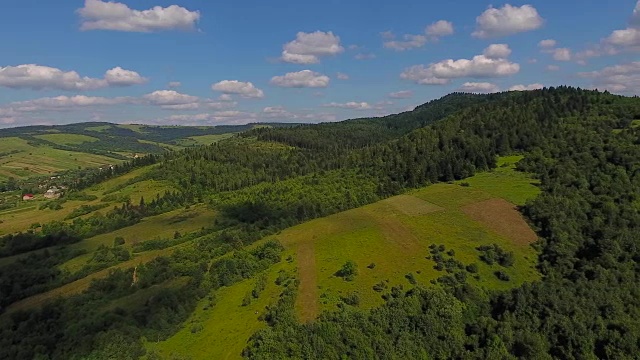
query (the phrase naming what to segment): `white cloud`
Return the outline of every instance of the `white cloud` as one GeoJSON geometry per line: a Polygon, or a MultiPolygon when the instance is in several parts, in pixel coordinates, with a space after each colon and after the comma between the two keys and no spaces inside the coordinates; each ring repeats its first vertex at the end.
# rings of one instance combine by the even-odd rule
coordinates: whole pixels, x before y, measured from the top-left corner
{"type": "Polygon", "coordinates": [[[282,53],[281,60],[286,62],[298,64],[312,64],[319,63],[322,56],[327,56],[336,55],[343,52],[344,50],[340,43],[340,38],[331,32],[316,31],[312,33],[298,32],[295,40],[284,45],[282,53]]]}
{"type": "Polygon", "coordinates": [[[553,58],[558,61],[570,61],[572,58],[572,54],[570,49],[566,48],[558,48],[553,50],[553,58]]]}
{"type": "Polygon", "coordinates": [[[131,104],[136,103],[136,99],[129,97],[119,97],[113,98],[97,97],[93,97],[81,95],[67,96],[48,97],[10,103],[3,107],[4,111],[10,111],[14,114],[28,112],[51,111],[67,110],[80,107],[99,106],[123,104],[131,104]]]}
{"type": "Polygon", "coordinates": [[[200,17],[199,11],[190,11],[182,7],[176,5],[172,5],[165,8],[157,6],[147,10],[133,10],[123,3],[111,2],[106,2],[99,0],[86,0],[84,7],[77,10],[81,18],[80,30],[110,30],[130,32],[152,32],[166,30],[193,30],[200,17]]]}
{"type": "Polygon", "coordinates": [[[430,36],[439,37],[450,35],[452,35],[454,32],[453,24],[450,21],[440,20],[430,25],[425,29],[425,33],[430,36]]]}
{"type": "Polygon", "coordinates": [[[486,82],[465,82],[458,90],[458,91],[474,93],[494,93],[500,91],[499,87],[495,84],[486,82]]]}
{"type": "Polygon", "coordinates": [[[484,50],[483,53],[484,56],[490,59],[504,59],[510,56],[511,50],[507,44],[492,44],[484,50]]]}
{"type": "Polygon", "coordinates": [[[336,78],[340,80],[348,80],[349,78],[350,77],[346,74],[338,72],[336,75],[336,78]]]}
{"type": "Polygon", "coordinates": [[[144,83],[148,80],[135,72],[116,67],[107,71],[102,79],[86,77],[81,77],[76,71],[64,71],[60,69],[51,67],[32,64],[24,64],[24,65],[0,67],[0,86],[17,89],[21,89],[26,88],[35,90],[52,89],[81,91],[92,90],[114,86],[127,86],[144,83]]]}
{"type": "Polygon", "coordinates": [[[449,79],[443,78],[437,78],[433,73],[431,67],[433,64],[426,68],[424,65],[415,65],[405,69],[401,74],[400,77],[406,80],[410,80],[422,85],[444,85],[449,83],[449,79]]]}
{"type": "Polygon", "coordinates": [[[640,62],[632,62],[630,63],[617,65],[604,68],[598,71],[587,72],[579,73],[578,75],[584,78],[588,78],[593,79],[593,85],[601,89],[605,89],[615,93],[632,94],[636,95],[640,94],[640,62]]]}
{"type": "Polygon", "coordinates": [[[614,31],[605,41],[606,43],[611,45],[625,48],[626,47],[635,47],[640,46],[640,28],[626,28],[628,29],[614,31]]]}
{"type": "Polygon", "coordinates": [[[552,39],[544,39],[546,40],[541,40],[538,44],[539,47],[542,48],[552,48],[556,46],[557,42],[556,40],[552,39]]]}
{"type": "Polygon", "coordinates": [[[376,58],[376,55],[372,53],[359,53],[354,56],[354,58],[357,60],[368,60],[376,58]]]}
{"type": "Polygon", "coordinates": [[[169,82],[167,86],[169,87],[167,88],[178,88],[182,86],[181,82],[173,81],[174,82],[169,82]]]}
{"type": "Polygon", "coordinates": [[[385,48],[392,49],[398,51],[402,51],[417,48],[424,46],[427,42],[427,37],[423,35],[419,35],[405,34],[402,41],[394,40],[385,41],[383,44],[385,48]]]}
{"type": "Polygon", "coordinates": [[[535,84],[523,85],[522,84],[511,86],[508,91],[525,91],[543,89],[544,85],[537,83],[533,83],[535,84]]]}
{"type": "Polygon", "coordinates": [[[393,92],[388,95],[390,98],[394,98],[398,99],[403,98],[410,98],[413,96],[413,92],[409,90],[405,90],[403,91],[393,92]]]}
{"type": "Polygon", "coordinates": [[[331,102],[333,103],[324,104],[323,107],[329,107],[346,109],[359,110],[365,110],[372,109],[372,106],[366,102],[355,102],[339,103],[331,102]]]}
{"type": "Polygon", "coordinates": [[[236,80],[223,80],[211,86],[212,90],[220,92],[224,94],[237,94],[245,98],[263,98],[264,96],[263,91],[257,88],[250,82],[244,82],[236,80]]]}
{"type": "Polygon", "coordinates": [[[270,80],[271,84],[282,87],[286,87],[301,88],[305,87],[316,88],[323,88],[329,86],[330,79],[325,75],[309,70],[304,70],[297,72],[291,72],[281,76],[275,76],[270,80]]]}
{"type": "Polygon", "coordinates": [[[229,94],[223,94],[218,97],[219,102],[220,101],[225,101],[223,102],[233,101],[233,97],[229,94]]]}
{"type": "Polygon", "coordinates": [[[498,9],[491,7],[476,18],[477,29],[472,35],[479,38],[487,38],[504,36],[538,29],[543,25],[544,21],[533,6],[529,5],[525,5],[518,7],[507,4],[503,7],[498,9]]]}
{"type": "Polygon", "coordinates": [[[556,65],[548,65],[546,68],[546,70],[551,71],[559,71],[560,69],[560,67],[556,65]]]}
{"type": "Polygon", "coordinates": [[[179,93],[173,90],[159,90],[143,96],[144,99],[154,104],[161,105],[179,105],[192,104],[198,102],[199,98],[195,96],[192,96],[179,93]]]}
{"type": "MultiPolygon", "coordinates": [[[[477,78],[486,78],[508,76],[518,73],[520,69],[520,65],[512,62],[504,58],[491,58],[485,55],[478,55],[470,59],[463,59],[455,60],[451,59],[443,60],[437,63],[433,63],[428,66],[420,65],[413,66],[404,70],[401,74],[401,79],[411,80],[419,84],[428,85],[441,85],[449,83],[449,79],[466,77],[477,78]]],[[[507,47],[500,43],[496,47],[495,44],[486,48],[484,53],[492,56],[505,55],[510,51],[507,47]]]]}
{"type": "Polygon", "coordinates": [[[120,67],[116,67],[111,69],[106,72],[104,77],[108,84],[114,86],[128,86],[138,84],[144,84],[147,80],[139,75],[137,72],[132,71],[123,69],[120,67]]]}

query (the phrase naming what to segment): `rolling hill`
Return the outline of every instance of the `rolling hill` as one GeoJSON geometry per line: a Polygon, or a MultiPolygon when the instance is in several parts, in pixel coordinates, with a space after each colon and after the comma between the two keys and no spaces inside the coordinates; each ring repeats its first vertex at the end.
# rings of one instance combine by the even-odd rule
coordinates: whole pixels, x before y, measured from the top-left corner
{"type": "MultiPolygon", "coordinates": [[[[59,199],[37,198],[0,211],[0,358],[116,358],[121,359],[230,358],[268,359],[279,358],[492,358],[631,358],[639,352],[640,337],[637,281],[640,161],[640,103],[638,99],[567,87],[486,95],[452,94],[407,112],[382,118],[348,120],[340,123],[247,129],[236,136],[186,133],[173,143],[155,134],[144,139],[182,148],[104,178],[91,178],[59,199]],[[185,145],[216,141],[203,147],[185,145]]],[[[72,146],[100,143],[100,132],[143,132],[146,127],[82,123],[83,131],[32,134],[33,139],[72,146]]]]}

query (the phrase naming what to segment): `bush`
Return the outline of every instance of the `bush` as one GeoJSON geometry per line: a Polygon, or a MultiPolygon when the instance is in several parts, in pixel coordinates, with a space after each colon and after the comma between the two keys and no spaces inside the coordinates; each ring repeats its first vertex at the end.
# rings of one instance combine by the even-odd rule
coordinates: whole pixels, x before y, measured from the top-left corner
{"type": "Polygon", "coordinates": [[[357,293],[352,293],[346,296],[340,298],[345,304],[353,306],[358,306],[360,303],[360,299],[357,293]]]}
{"type": "Polygon", "coordinates": [[[353,261],[349,259],[335,275],[342,278],[347,281],[353,281],[358,272],[357,268],[357,264],[353,261]]]}
{"type": "Polygon", "coordinates": [[[125,244],[125,239],[122,237],[119,236],[114,239],[114,247],[120,246],[125,244]]]}
{"type": "Polygon", "coordinates": [[[477,273],[478,271],[478,265],[475,263],[473,263],[466,266],[466,270],[470,273],[477,273]]]}
{"type": "Polygon", "coordinates": [[[510,276],[504,272],[502,271],[496,271],[494,274],[499,280],[504,281],[510,281],[510,276]]]}

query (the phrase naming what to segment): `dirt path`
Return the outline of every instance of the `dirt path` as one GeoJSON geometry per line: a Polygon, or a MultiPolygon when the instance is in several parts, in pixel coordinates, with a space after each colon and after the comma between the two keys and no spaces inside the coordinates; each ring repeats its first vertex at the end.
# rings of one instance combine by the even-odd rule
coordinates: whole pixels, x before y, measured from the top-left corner
{"type": "Polygon", "coordinates": [[[314,245],[313,239],[300,244],[297,249],[297,258],[300,281],[300,285],[296,302],[296,306],[301,322],[307,322],[314,320],[319,313],[319,300],[317,284],[317,278],[314,245]]]}
{"type": "Polygon", "coordinates": [[[503,199],[498,198],[488,200],[479,202],[465,206],[461,209],[465,214],[474,220],[476,220],[497,233],[510,239],[515,243],[519,245],[529,245],[537,240],[537,235],[529,226],[514,205],[503,199]]]}

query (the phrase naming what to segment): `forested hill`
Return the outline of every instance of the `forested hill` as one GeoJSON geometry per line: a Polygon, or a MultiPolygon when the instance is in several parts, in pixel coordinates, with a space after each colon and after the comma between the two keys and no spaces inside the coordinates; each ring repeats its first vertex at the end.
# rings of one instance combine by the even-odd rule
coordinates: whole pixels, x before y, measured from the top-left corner
{"type": "MultiPolygon", "coordinates": [[[[384,291],[385,304],[369,311],[348,303],[333,312],[321,314],[313,323],[299,323],[294,308],[297,282],[279,279],[288,284],[260,317],[263,327],[252,336],[242,355],[250,359],[516,359],[635,359],[640,353],[640,245],[640,99],[566,87],[485,95],[453,94],[401,114],[375,119],[358,119],[339,123],[252,130],[209,145],[167,154],[135,180],[158,181],[180,190],[138,205],[128,202],[105,215],[41,226],[81,238],[86,231],[99,232],[108,219],[138,223],[143,217],[179,207],[207,206],[216,212],[215,222],[185,240],[179,236],[166,242],[181,248],[138,267],[132,286],[133,269],[116,269],[81,293],[5,317],[0,327],[0,358],[97,359],[163,358],[156,352],[145,353],[145,344],[169,338],[185,325],[200,298],[216,308],[217,294],[280,263],[283,246],[276,242],[255,242],[291,226],[313,219],[364,205],[419,187],[466,178],[496,167],[498,155],[524,155],[517,167],[538,177],[542,194],[520,209],[541,239],[535,244],[540,280],[508,290],[489,290],[467,280],[466,275],[444,273],[437,281],[408,290],[397,287],[384,291]],[[121,305],[134,298],[140,299],[132,309],[121,305]]],[[[19,299],[62,282],[54,257],[32,258],[21,266],[0,269],[10,275],[1,278],[0,291],[19,299]],[[52,272],[41,275],[43,267],[52,272]]],[[[36,246],[54,241],[37,232],[27,234],[36,246]]]]}

